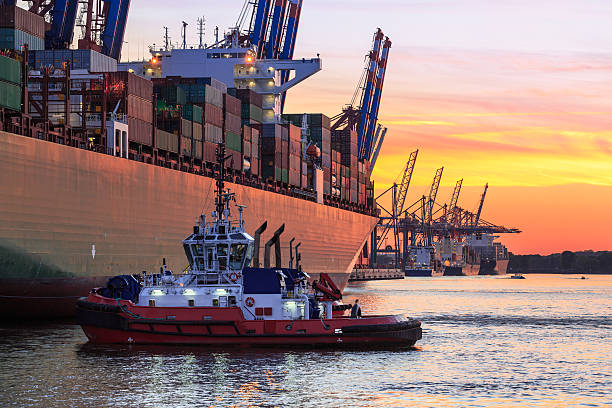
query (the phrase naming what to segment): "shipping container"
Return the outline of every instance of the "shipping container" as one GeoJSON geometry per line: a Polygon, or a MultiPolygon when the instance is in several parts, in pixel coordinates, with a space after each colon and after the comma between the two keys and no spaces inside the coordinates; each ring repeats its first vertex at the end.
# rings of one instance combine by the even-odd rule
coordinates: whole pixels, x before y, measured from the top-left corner
{"type": "Polygon", "coordinates": [[[217,162],[216,153],[217,144],[206,141],[203,144],[203,160],[209,162],[217,162]]]}
{"type": "Polygon", "coordinates": [[[249,104],[244,104],[244,102],[241,106],[241,118],[243,124],[262,123],[263,121],[263,112],[262,108],[255,105],[249,104]]]}
{"type": "Polygon", "coordinates": [[[178,136],[172,133],[167,132],[156,128],[156,147],[163,150],[170,152],[178,153],[178,136]]]}
{"type": "Polygon", "coordinates": [[[224,93],[223,96],[224,106],[224,110],[226,113],[230,113],[239,117],[240,117],[241,113],[241,101],[237,98],[233,96],[226,93],[224,93]]]}
{"type": "Polygon", "coordinates": [[[30,50],[44,50],[44,39],[18,29],[10,28],[0,28],[0,49],[18,50],[27,44],[30,50]]]}
{"type": "Polygon", "coordinates": [[[21,85],[21,63],[14,59],[4,56],[0,55],[0,80],[3,81],[18,85],[21,85]]]}
{"type": "Polygon", "coordinates": [[[43,50],[44,48],[45,24],[44,17],[43,17],[17,6],[8,6],[0,6],[0,28],[10,28],[19,30],[25,32],[41,39],[43,39],[43,50]]]}
{"type": "Polygon", "coordinates": [[[142,120],[149,123],[152,123],[153,116],[152,107],[152,102],[139,97],[134,95],[128,95],[127,98],[127,115],[134,118],[142,120]]]}
{"type": "Polygon", "coordinates": [[[174,105],[184,105],[187,103],[187,99],[185,93],[183,89],[173,84],[168,84],[164,85],[154,85],[154,92],[158,97],[160,99],[164,100],[167,104],[174,105]]]}
{"type": "Polygon", "coordinates": [[[217,144],[223,142],[223,133],[222,128],[208,123],[204,124],[204,140],[207,142],[217,144]]]}
{"type": "Polygon", "coordinates": [[[201,160],[203,157],[203,142],[200,140],[195,140],[194,138],[193,142],[192,147],[193,158],[194,157],[201,160]]]}
{"type": "Polygon", "coordinates": [[[240,116],[235,115],[226,112],[224,116],[224,128],[226,131],[230,131],[234,133],[241,133],[242,125],[240,116]]]}
{"type": "Polygon", "coordinates": [[[181,136],[180,141],[180,146],[181,154],[185,156],[191,157],[192,155],[192,138],[188,137],[181,136]]]}
{"type": "Polygon", "coordinates": [[[229,168],[240,171],[242,168],[243,162],[242,155],[240,152],[232,150],[226,150],[226,154],[231,157],[227,160],[226,165],[229,168]]]}
{"type": "Polygon", "coordinates": [[[147,146],[152,146],[152,124],[139,119],[128,117],[128,137],[130,141],[141,144],[147,146]]]}
{"type": "Polygon", "coordinates": [[[193,139],[195,140],[202,141],[203,139],[203,137],[202,124],[193,122],[193,139]]]}
{"type": "Polygon", "coordinates": [[[22,86],[2,81],[0,81],[0,106],[11,109],[17,111],[21,111],[21,87],[22,86]]]}
{"type": "Polygon", "coordinates": [[[205,102],[203,112],[204,110],[203,123],[210,124],[219,127],[223,127],[223,112],[222,108],[206,103],[205,102]]]}
{"type": "MultiPolygon", "coordinates": [[[[324,128],[329,130],[331,126],[331,122],[330,118],[325,115],[321,113],[306,113],[307,119],[307,124],[309,128],[317,127],[318,128],[324,128]]],[[[304,114],[283,114],[282,118],[298,127],[302,127],[304,114]]]]}
{"type": "Polygon", "coordinates": [[[243,89],[229,88],[228,91],[229,94],[239,99],[243,105],[247,104],[248,105],[253,105],[262,109],[263,103],[262,95],[252,90],[248,89],[243,89]]]}
{"type": "MultiPolygon", "coordinates": [[[[29,65],[34,69],[38,69],[42,66],[48,66],[61,67],[64,62],[69,62],[71,69],[84,69],[90,72],[101,73],[110,73],[117,74],[117,61],[111,57],[105,55],[93,50],[35,50],[29,52],[29,65]]],[[[151,101],[151,92],[143,94],[132,92],[127,92],[151,101]]],[[[130,74],[144,81],[148,81],[134,74],[130,74]]]]}
{"type": "MultiPolygon", "coordinates": [[[[153,83],[149,80],[129,72],[113,72],[111,73],[105,74],[110,86],[122,86],[124,89],[124,94],[129,95],[133,95],[148,101],[152,101],[153,93],[153,83]]],[[[80,51],[90,51],[88,50],[77,50],[80,51]]],[[[109,57],[103,56],[109,58],[109,57]]]]}
{"type": "Polygon", "coordinates": [[[260,173],[260,160],[256,158],[251,157],[250,166],[251,164],[250,171],[253,175],[254,175],[258,176],[260,173]]]}
{"type": "Polygon", "coordinates": [[[242,143],[240,134],[236,134],[232,132],[227,132],[226,130],[225,135],[225,144],[226,148],[234,151],[241,152],[242,150],[242,143]]]}
{"type": "Polygon", "coordinates": [[[183,111],[183,118],[187,119],[193,122],[201,124],[203,120],[203,110],[201,106],[190,104],[186,104],[183,108],[182,113],[183,111]]]}
{"type": "Polygon", "coordinates": [[[192,138],[193,134],[192,130],[193,126],[193,122],[189,120],[185,119],[181,119],[181,134],[182,136],[192,138]]]}

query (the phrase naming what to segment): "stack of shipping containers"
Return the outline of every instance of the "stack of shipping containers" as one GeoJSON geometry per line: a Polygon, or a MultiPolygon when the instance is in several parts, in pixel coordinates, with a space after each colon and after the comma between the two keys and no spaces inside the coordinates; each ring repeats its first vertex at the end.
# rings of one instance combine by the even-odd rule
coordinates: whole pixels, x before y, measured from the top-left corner
{"type": "Polygon", "coordinates": [[[289,155],[289,131],[288,127],[277,124],[263,124],[261,135],[261,174],[263,178],[274,181],[280,181],[284,183],[289,183],[288,173],[289,155]]]}
{"type": "Polygon", "coordinates": [[[358,168],[357,145],[357,133],[350,129],[336,130],[332,132],[332,144],[334,149],[340,153],[340,183],[341,189],[340,194],[342,200],[350,201],[356,203],[358,202],[358,168]]]}
{"type": "Polygon", "coordinates": [[[226,155],[230,155],[233,157],[228,160],[228,165],[235,170],[242,170],[242,162],[243,164],[242,154],[247,155],[246,149],[250,155],[250,135],[249,133],[248,147],[243,148],[243,137],[241,115],[241,104],[240,100],[228,94],[223,94],[224,110],[224,133],[225,139],[226,155]]]}
{"type": "Polygon", "coordinates": [[[194,158],[201,161],[203,157],[203,110],[201,106],[192,104],[187,104],[183,106],[182,112],[183,114],[182,125],[183,129],[181,143],[181,148],[182,154],[188,157],[194,158]]]}
{"type": "Polygon", "coordinates": [[[14,59],[0,55],[0,107],[17,111],[21,111],[21,97],[22,93],[21,80],[21,63],[14,59]]]}
{"type": "Polygon", "coordinates": [[[153,87],[151,81],[131,73],[125,72],[105,73],[107,87],[110,91],[107,100],[107,112],[112,112],[116,109],[116,113],[121,113],[127,116],[128,128],[128,138],[131,143],[147,146],[151,146],[153,141],[152,137],[153,133],[152,125],[153,121],[153,108],[152,103],[153,87]]]}
{"type": "Polygon", "coordinates": [[[30,50],[44,50],[45,22],[43,17],[16,6],[5,5],[7,6],[0,6],[0,49],[18,50],[23,46],[27,44],[30,50]]]}
{"type": "Polygon", "coordinates": [[[243,152],[245,158],[250,159],[250,172],[254,175],[260,175],[264,165],[263,160],[261,146],[263,112],[262,107],[263,101],[261,95],[249,89],[242,89],[230,88],[227,93],[237,98],[240,102],[241,106],[240,110],[241,122],[243,126],[242,132],[243,136],[243,148],[250,140],[250,148],[246,148],[250,152],[243,152]]]}

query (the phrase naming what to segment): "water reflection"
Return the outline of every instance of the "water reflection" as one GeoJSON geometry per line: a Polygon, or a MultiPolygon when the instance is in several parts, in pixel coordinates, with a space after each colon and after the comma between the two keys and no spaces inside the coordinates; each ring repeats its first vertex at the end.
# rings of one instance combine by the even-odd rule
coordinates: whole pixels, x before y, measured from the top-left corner
{"type": "Polygon", "coordinates": [[[157,407],[228,406],[298,406],[302,407],[375,406],[529,406],[540,407],[594,405],[612,405],[611,391],[612,369],[609,358],[612,334],[612,277],[596,277],[586,280],[530,275],[523,281],[495,278],[414,279],[397,282],[375,282],[349,287],[346,298],[348,303],[359,297],[363,310],[374,313],[405,313],[422,318],[424,325],[424,337],[416,350],[383,350],[363,351],[246,349],[242,350],[209,350],[200,347],[124,346],[88,345],[80,329],[68,323],[34,324],[0,328],[0,406],[157,407]]]}

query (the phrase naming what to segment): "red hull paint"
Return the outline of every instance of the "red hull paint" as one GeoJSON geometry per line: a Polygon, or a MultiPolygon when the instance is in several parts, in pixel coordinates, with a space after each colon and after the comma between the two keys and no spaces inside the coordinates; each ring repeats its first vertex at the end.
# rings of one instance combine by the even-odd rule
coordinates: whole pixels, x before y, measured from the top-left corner
{"type": "Polygon", "coordinates": [[[212,346],[335,346],[392,345],[412,346],[422,335],[420,322],[408,320],[401,316],[372,316],[359,319],[339,318],[324,320],[317,319],[288,321],[282,320],[246,320],[239,307],[223,308],[203,307],[199,308],[179,307],[156,307],[136,306],[128,301],[109,299],[91,293],[87,300],[80,300],[77,309],[77,319],[91,343],[156,344],[192,344],[212,346]]]}

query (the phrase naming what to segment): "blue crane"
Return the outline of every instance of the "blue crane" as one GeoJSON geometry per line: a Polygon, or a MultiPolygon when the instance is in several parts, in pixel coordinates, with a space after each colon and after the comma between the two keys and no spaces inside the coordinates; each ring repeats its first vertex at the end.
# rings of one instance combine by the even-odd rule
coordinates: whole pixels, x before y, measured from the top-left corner
{"type": "Polygon", "coordinates": [[[375,163],[387,129],[381,127],[378,123],[378,116],[389,52],[391,45],[389,38],[385,36],[379,27],[374,34],[372,48],[367,57],[366,66],[350,104],[344,108],[342,112],[332,118],[332,130],[351,129],[357,133],[357,140],[358,158],[371,161],[371,168],[375,163]],[[359,106],[355,105],[359,99],[359,106]]]}

